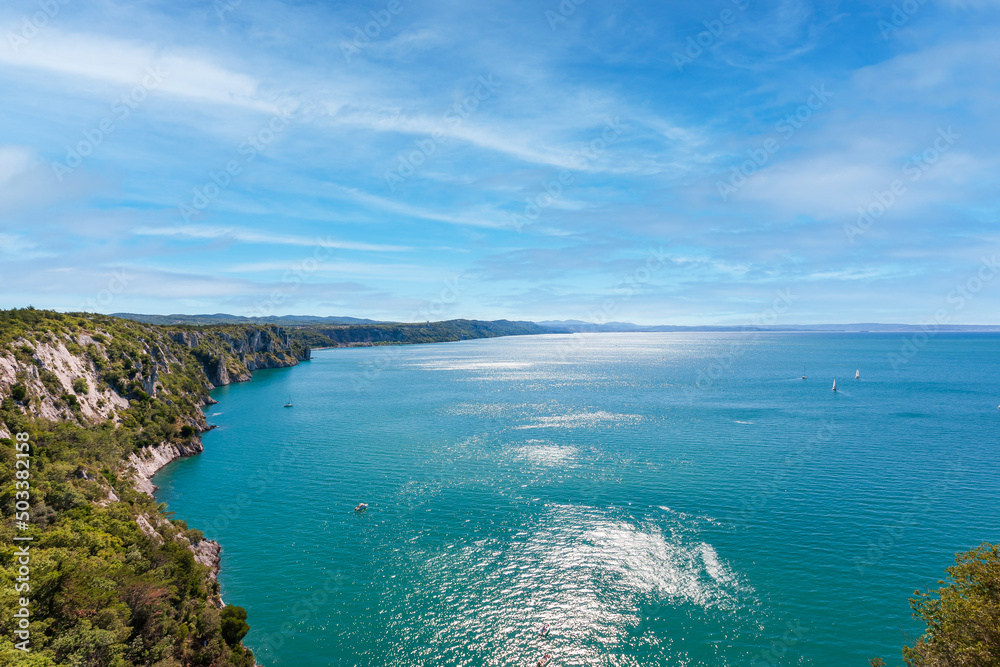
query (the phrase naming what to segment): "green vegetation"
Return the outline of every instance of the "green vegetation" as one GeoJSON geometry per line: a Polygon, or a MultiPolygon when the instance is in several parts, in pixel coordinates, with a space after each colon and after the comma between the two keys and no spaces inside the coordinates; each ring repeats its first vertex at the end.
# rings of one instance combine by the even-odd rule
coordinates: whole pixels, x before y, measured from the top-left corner
{"type": "Polygon", "coordinates": [[[174,325],[193,325],[198,326],[228,324],[250,324],[285,327],[311,325],[366,324],[378,324],[374,320],[350,317],[286,316],[247,317],[225,314],[199,315],[185,315],[181,314],[163,315],[149,315],[130,313],[115,313],[114,316],[148,324],[173,326],[174,325]]]}
{"type": "MultiPolygon", "coordinates": [[[[73,665],[181,667],[187,665],[253,667],[253,654],[239,643],[249,629],[246,612],[238,607],[217,608],[218,584],[187,546],[204,540],[202,532],[166,518],[165,507],[134,489],[127,458],[141,448],[166,442],[189,443],[206,424],[199,408],[211,387],[199,358],[200,348],[174,342],[171,331],[105,316],[63,314],[25,309],[0,312],[0,353],[14,358],[21,366],[16,382],[0,395],[0,425],[10,434],[30,434],[30,525],[26,531],[18,531],[15,521],[19,498],[15,475],[16,445],[12,438],[0,438],[0,543],[12,545],[14,534],[32,536],[30,590],[15,591],[18,566],[11,548],[0,551],[0,609],[13,610],[20,596],[31,598],[31,654],[14,648],[14,620],[8,612],[0,616],[0,664],[21,664],[42,667],[73,665]],[[70,393],[34,354],[36,345],[63,345],[91,362],[99,391],[114,391],[130,403],[108,419],[87,420],[78,414],[91,386],[84,377],[75,379],[70,393]],[[54,403],[77,414],[72,420],[51,421],[38,418],[33,410],[42,397],[31,395],[25,379],[30,367],[37,367],[40,384],[32,385],[54,403]],[[153,527],[149,535],[138,522],[153,527]]],[[[243,331],[213,330],[209,335],[238,341],[243,331]]],[[[213,348],[227,364],[241,353],[213,348]]],[[[275,331],[259,330],[259,339],[273,341],[281,336],[275,331]]]]}
{"type": "Polygon", "coordinates": [[[247,616],[247,612],[241,607],[231,605],[223,609],[221,615],[221,632],[224,639],[229,645],[234,646],[240,642],[249,630],[249,626],[246,622],[247,616]]]}
{"type": "MultiPolygon", "coordinates": [[[[115,428],[107,423],[90,427],[28,418],[6,401],[0,410],[0,418],[11,433],[24,432],[31,434],[31,527],[27,533],[34,538],[31,549],[32,655],[36,665],[172,665],[254,665],[250,652],[223,634],[222,616],[209,600],[218,593],[218,584],[208,576],[208,569],[196,563],[191,551],[174,536],[186,534],[163,519],[163,508],[152,499],[134,490],[121,462],[141,439],[141,426],[115,428]],[[135,521],[142,514],[159,527],[160,540],[145,536],[135,521]],[[107,496],[110,488],[122,501],[99,505],[107,496]]],[[[0,444],[0,505],[5,520],[0,527],[0,542],[14,545],[14,441],[5,438],[0,444]]],[[[18,596],[14,589],[17,565],[9,549],[0,554],[0,607],[13,610],[18,596]]],[[[13,619],[8,613],[0,617],[0,664],[14,664],[23,654],[12,647],[13,619]]]]}
{"type": "Polygon", "coordinates": [[[531,323],[457,321],[419,324],[310,325],[286,331],[277,327],[245,324],[202,326],[157,326],[102,315],[58,313],[27,308],[0,312],[0,354],[17,363],[16,378],[4,377],[0,383],[0,424],[9,434],[30,433],[30,528],[19,532],[16,523],[18,492],[15,479],[16,441],[0,438],[0,543],[11,545],[15,534],[32,536],[30,591],[14,591],[18,567],[11,549],[0,551],[0,607],[13,610],[20,596],[31,597],[31,653],[27,655],[13,647],[14,620],[9,613],[0,617],[0,664],[22,664],[43,667],[87,665],[178,667],[190,665],[252,667],[254,657],[240,642],[250,629],[244,608],[217,608],[218,584],[189,548],[205,539],[201,531],[169,519],[165,507],[134,489],[128,456],[165,442],[189,447],[207,425],[200,410],[212,385],[246,378],[257,368],[289,366],[309,357],[309,346],[368,345],[433,342],[545,332],[531,323]],[[71,379],[67,388],[47,360],[62,348],[84,361],[85,376],[71,379]],[[39,418],[43,405],[55,410],[64,417],[54,421],[39,418]]]}
{"type": "MultiPolygon", "coordinates": [[[[1000,667],[1000,545],[984,544],[973,550],[957,554],[956,565],[948,568],[949,580],[937,582],[943,586],[935,591],[917,592],[911,602],[915,617],[920,618],[927,624],[926,632],[912,646],[903,648],[904,662],[910,667],[1000,667]]],[[[872,667],[881,667],[886,664],[881,658],[871,660],[872,667]]]]}
{"type": "Polygon", "coordinates": [[[531,322],[458,320],[420,323],[384,323],[349,317],[276,316],[261,318],[248,318],[223,314],[207,315],[145,315],[122,313],[117,316],[140,322],[161,325],[169,325],[178,330],[212,330],[204,325],[234,324],[256,324],[279,325],[285,327],[292,341],[308,347],[329,347],[398,344],[421,344],[515,335],[531,335],[557,333],[553,329],[540,326],[531,322]]]}
{"type": "Polygon", "coordinates": [[[489,322],[470,320],[451,320],[447,321],[410,324],[382,324],[339,326],[310,326],[291,329],[289,333],[292,338],[311,347],[317,347],[435,343],[504,336],[548,334],[552,331],[530,322],[517,322],[502,320],[489,322]]]}

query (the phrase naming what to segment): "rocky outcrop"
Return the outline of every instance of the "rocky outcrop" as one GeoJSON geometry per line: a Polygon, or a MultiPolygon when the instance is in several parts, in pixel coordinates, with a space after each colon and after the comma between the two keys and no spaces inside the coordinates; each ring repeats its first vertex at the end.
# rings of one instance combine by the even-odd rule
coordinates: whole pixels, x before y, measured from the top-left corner
{"type": "Polygon", "coordinates": [[[221,556],[221,546],[217,541],[204,539],[194,544],[189,545],[194,554],[195,561],[210,568],[212,578],[217,578],[220,570],[221,556]]]}
{"type": "MultiPolygon", "coordinates": [[[[152,540],[161,545],[172,535],[172,539],[181,543],[193,553],[195,561],[209,568],[211,578],[217,580],[221,564],[221,545],[214,540],[202,539],[195,542],[169,522],[160,517],[152,517],[147,514],[139,514],[135,520],[141,532],[152,540]]],[[[223,607],[220,595],[210,596],[210,601],[219,608],[223,607]]]]}
{"type": "Polygon", "coordinates": [[[171,340],[190,349],[202,364],[208,378],[215,387],[251,380],[251,372],[262,369],[293,366],[311,357],[310,347],[292,342],[284,328],[270,326],[233,326],[218,329],[198,330],[176,330],[169,333],[171,340]]]}
{"type": "Polygon", "coordinates": [[[11,353],[0,355],[0,390],[9,395],[16,384],[24,388],[31,401],[25,410],[37,417],[51,420],[74,419],[72,401],[76,402],[81,417],[92,422],[115,419],[119,411],[128,407],[128,400],[103,383],[93,362],[85,355],[72,352],[68,347],[80,344],[72,339],[51,337],[42,341],[19,339],[13,343],[19,357],[11,353]],[[86,385],[80,385],[79,380],[83,380],[86,385]]]}
{"type": "Polygon", "coordinates": [[[163,467],[176,459],[197,454],[205,450],[199,438],[194,438],[189,445],[181,445],[170,443],[164,443],[156,447],[145,448],[136,453],[131,454],[129,458],[129,464],[135,472],[134,483],[136,489],[152,496],[156,488],[149,480],[163,467]]]}

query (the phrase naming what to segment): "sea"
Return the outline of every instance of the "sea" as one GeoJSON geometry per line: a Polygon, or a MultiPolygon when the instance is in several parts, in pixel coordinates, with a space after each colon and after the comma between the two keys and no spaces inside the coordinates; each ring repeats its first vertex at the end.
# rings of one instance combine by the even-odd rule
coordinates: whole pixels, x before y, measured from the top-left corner
{"type": "Polygon", "coordinates": [[[531,665],[548,653],[552,665],[866,667],[874,656],[901,665],[901,648],[924,632],[909,605],[914,591],[936,587],[957,553],[1000,538],[1000,335],[959,333],[619,333],[512,337],[441,344],[321,350],[297,367],[256,372],[252,381],[214,389],[204,454],[172,463],[152,479],[169,511],[223,546],[220,579],[224,601],[247,609],[251,630],[245,640],[263,666],[531,665]]]}

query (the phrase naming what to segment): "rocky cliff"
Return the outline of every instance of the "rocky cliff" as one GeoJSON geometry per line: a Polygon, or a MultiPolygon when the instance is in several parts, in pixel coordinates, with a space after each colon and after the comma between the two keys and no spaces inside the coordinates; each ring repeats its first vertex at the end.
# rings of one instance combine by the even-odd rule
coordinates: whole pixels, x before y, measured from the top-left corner
{"type": "MultiPolygon", "coordinates": [[[[159,402],[178,407],[172,427],[129,454],[127,461],[137,489],[151,496],[156,491],[150,480],[159,469],[175,459],[203,452],[200,434],[209,428],[199,408],[213,401],[206,394],[212,387],[250,380],[252,370],[291,366],[310,358],[310,348],[290,341],[287,333],[279,327],[253,325],[180,329],[150,326],[101,317],[73,320],[74,326],[24,332],[9,339],[0,351],[0,395],[13,399],[14,406],[25,416],[53,421],[71,421],[83,426],[109,423],[119,426],[136,421],[129,408],[159,402]]],[[[198,546],[188,543],[198,559],[217,573],[219,545],[207,539],[198,546]]],[[[104,498],[117,500],[114,490],[109,487],[104,498]]],[[[0,438],[10,438],[8,430],[0,425],[0,438]]],[[[149,525],[138,522],[145,532],[149,525]]]]}
{"type": "MultiPolygon", "coordinates": [[[[0,395],[11,396],[22,413],[37,418],[74,421],[83,425],[109,421],[119,426],[130,418],[129,409],[135,402],[158,400],[180,408],[175,431],[185,437],[148,442],[129,456],[137,488],[151,495],[155,489],[149,480],[162,467],[175,459],[204,451],[199,435],[209,428],[199,408],[212,402],[207,391],[215,387],[250,380],[254,370],[293,366],[311,357],[310,347],[291,341],[286,331],[280,327],[251,325],[177,328],[151,326],[112,318],[100,318],[96,321],[82,320],[71,330],[33,332],[12,338],[0,352],[0,395]]],[[[0,438],[10,435],[0,426],[0,438]]]]}
{"type": "MultiPolygon", "coordinates": [[[[253,369],[292,366],[309,357],[309,348],[292,342],[281,328],[270,326],[158,327],[100,315],[56,313],[29,308],[0,312],[0,474],[13,480],[15,460],[23,455],[24,435],[30,443],[30,507],[18,524],[6,520],[15,511],[14,485],[0,486],[0,539],[9,544],[17,533],[30,534],[40,577],[59,571],[58,583],[34,592],[33,602],[38,610],[32,633],[32,651],[52,664],[182,665],[187,664],[253,666],[253,654],[222,630],[220,615],[235,611],[222,605],[217,576],[221,546],[179,520],[173,519],[152,498],[151,476],[170,461],[202,452],[201,434],[210,428],[201,410],[214,386],[250,379],[253,369]]],[[[0,619],[0,665],[13,655],[7,619],[0,619]]],[[[9,563],[0,559],[0,579],[10,575],[9,563]]]]}
{"type": "Polygon", "coordinates": [[[189,327],[169,332],[171,340],[190,349],[196,358],[200,360],[209,379],[216,386],[249,380],[253,371],[266,368],[290,367],[310,358],[310,347],[291,341],[286,331],[279,327],[242,325],[237,326],[202,328],[189,327]]]}

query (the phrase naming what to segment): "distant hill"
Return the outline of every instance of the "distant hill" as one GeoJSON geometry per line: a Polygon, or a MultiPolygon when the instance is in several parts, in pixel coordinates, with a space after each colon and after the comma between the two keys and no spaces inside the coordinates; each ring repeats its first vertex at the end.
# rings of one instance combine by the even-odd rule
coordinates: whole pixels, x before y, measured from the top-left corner
{"type": "Polygon", "coordinates": [[[384,322],[350,317],[278,316],[260,318],[249,318],[224,314],[200,315],[149,315],[121,313],[113,316],[159,326],[194,327],[229,325],[264,325],[285,327],[290,339],[301,345],[317,348],[448,342],[464,340],[507,336],[569,333],[567,329],[540,326],[532,322],[503,320],[485,321],[459,319],[446,321],[413,323],[384,322]]]}
{"type": "Polygon", "coordinates": [[[455,341],[506,336],[549,334],[558,333],[554,329],[542,327],[532,322],[500,320],[491,321],[461,320],[405,324],[397,323],[387,323],[367,325],[311,325],[289,329],[290,338],[313,348],[428,343],[455,341]]]}
{"type": "Polygon", "coordinates": [[[148,324],[161,325],[189,325],[252,324],[286,326],[321,325],[352,324],[379,324],[383,322],[373,320],[349,317],[339,317],[297,316],[293,315],[260,317],[253,318],[220,313],[214,314],[186,315],[181,314],[161,315],[150,315],[130,313],[116,313],[112,316],[148,324]]]}

